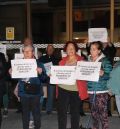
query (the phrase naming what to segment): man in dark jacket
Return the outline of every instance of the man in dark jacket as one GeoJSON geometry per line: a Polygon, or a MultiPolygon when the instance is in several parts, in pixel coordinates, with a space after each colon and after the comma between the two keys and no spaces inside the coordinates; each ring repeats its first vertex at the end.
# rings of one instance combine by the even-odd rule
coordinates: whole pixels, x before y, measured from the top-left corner
{"type": "MultiPolygon", "coordinates": [[[[38,60],[44,64],[52,62],[53,65],[57,65],[58,63],[58,59],[55,57],[54,50],[53,44],[52,46],[51,44],[47,46],[46,51],[46,55],[43,56],[38,60]]],[[[47,95],[46,110],[47,114],[50,114],[51,113],[53,109],[52,110],[53,106],[53,99],[54,95],[55,87],[56,86],[52,85],[48,82],[47,87],[47,95]]]]}
{"type": "Polygon", "coordinates": [[[2,117],[1,110],[2,104],[3,96],[6,90],[5,84],[5,80],[7,75],[7,69],[6,62],[4,54],[0,52],[0,126],[1,128],[2,117]]]}

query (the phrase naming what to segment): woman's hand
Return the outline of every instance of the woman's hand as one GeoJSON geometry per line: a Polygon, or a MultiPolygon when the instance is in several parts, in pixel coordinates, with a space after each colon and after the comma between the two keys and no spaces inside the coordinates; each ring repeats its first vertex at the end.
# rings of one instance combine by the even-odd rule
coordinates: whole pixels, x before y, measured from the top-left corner
{"type": "Polygon", "coordinates": [[[11,67],[8,71],[11,76],[12,73],[12,69],[11,67]]]}
{"type": "Polygon", "coordinates": [[[103,76],[104,72],[103,70],[100,70],[100,74],[98,75],[103,76]]]}
{"type": "Polygon", "coordinates": [[[39,74],[43,73],[42,72],[42,68],[37,68],[38,75],[39,74]]]}

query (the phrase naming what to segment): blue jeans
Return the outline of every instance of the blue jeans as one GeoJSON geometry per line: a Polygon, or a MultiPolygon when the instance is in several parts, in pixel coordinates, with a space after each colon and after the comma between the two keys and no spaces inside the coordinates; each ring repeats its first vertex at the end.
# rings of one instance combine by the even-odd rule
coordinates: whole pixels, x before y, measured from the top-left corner
{"type": "Polygon", "coordinates": [[[50,84],[49,84],[47,88],[48,97],[47,100],[46,107],[46,111],[50,111],[50,113],[53,109],[53,104],[54,96],[55,86],[50,84]]]}
{"type": "Polygon", "coordinates": [[[36,97],[21,97],[22,111],[23,115],[22,113],[23,127],[23,129],[29,129],[29,124],[30,116],[30,112],[32,112],[34,122],[35,128],[36,129],[40,129],[41,125],[41,120],[40,115],[41,117],[40,112],[40,97],[38,96],[34,96],[36,97]]]}

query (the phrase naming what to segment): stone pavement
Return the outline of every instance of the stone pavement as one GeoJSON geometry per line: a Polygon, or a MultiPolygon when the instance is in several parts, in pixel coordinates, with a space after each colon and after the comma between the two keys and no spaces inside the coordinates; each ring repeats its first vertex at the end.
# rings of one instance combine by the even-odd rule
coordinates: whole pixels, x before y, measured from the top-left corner
{"type": "MultiPolygon", "coordinates": [[[[14,113],[16,112],[14,111],[9,111],[8,117],[7,118],[3,118],[2,128],[0,129],[22,129],[21,114],[14,113]]],[[[41,129],[58,129],[57,126],[57,116],[56,112],[52,112],[54,113],[50,115],[48,115],[44,112],[42,112],[42,125],[41,129]]],[[[109,120],[110,125],[110,129],[120,129],[120,118],[117,116],[112,116],[114,117],[110,117],[109,120]]],[[[87,121],[88,121],[89,117],[89,115],[82,117],[80,123],[82,120],[82,124],[85,126],[87,121]]],[[[68,124],[67,126],[69,129],[70,125],[70,115],[68,115],[68,124]]]]}

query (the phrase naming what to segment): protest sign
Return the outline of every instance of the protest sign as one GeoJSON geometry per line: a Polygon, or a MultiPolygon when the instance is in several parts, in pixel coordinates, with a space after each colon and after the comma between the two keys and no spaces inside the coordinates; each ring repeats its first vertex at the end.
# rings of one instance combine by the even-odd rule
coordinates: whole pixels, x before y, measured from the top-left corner
{"type": "Polygon", "coordinates": [[[107,29],[105,28],[89,28],[88,31],[88,42],[92,42],[96,41],[107,42],[108,38],[108,36],[107,29]]]}
{"type": "Polygon", "coordinates": [[[37,77],[37,64],[35,59],[21,59],[17,60],[11,60],[12,72],[12,78],[24,78],[37,77]]]}
{"type": "Polygon", "coordinates": [[[70,85],[74,85],[76,81],[75,78],[75,72],[76,66],[51,66],[51,70],[50,83],[53,84],[63,84],[70,85]]]}
{"type": "Polygon", "coordinates": [[[93,81],[97,82],[99,79],[99,74],[101,66],[101,62],[88,62],[80,61],[77,63],[76,72],[76,79],[79,80],[93,81]]]}
{"type": "Polygon", "coordinates": [[[4,54],[5,56],[6,54],[6,45],[4,45],[0,44],[0,52],[4,54]]]}
{"type": "Polygon", "coordinates": [[[53,65],[52,62],[47,62],[49,63],[45,63],[44,65],[46,72],[49,77],[50,74],[51,66],[53,65]]]}

